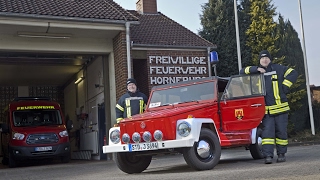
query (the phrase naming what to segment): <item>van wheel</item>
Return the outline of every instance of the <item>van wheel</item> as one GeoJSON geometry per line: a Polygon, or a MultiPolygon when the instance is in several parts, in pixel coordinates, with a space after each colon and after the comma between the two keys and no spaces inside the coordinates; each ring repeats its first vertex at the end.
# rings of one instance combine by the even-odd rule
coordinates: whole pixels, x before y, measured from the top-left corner
{"type": "Polygon", "coordinates": [[[134,153],[126,153],[122,152],[124,153],[115,153],[114,156],[115,161],[119,169],[126,173],[130,174],[135,173],[140,173],[146,169],[150,165],[152,158],[152,156],[136,156],[136,154],[134,153]]]}
{"type": "Polygon", "coordinates": [[[4,155],[3,154],[2,164],[4,165],[8,165],[9,161],[9,159],[4,155]]]}
{"type": "Polygon", "coordinates": [[[62,156],[61,158],[61,162],[64,163],[69,163],[70,159],[70,156],[68,155],[66,156],[62,156]]]}
{"type": "Polygon", "coordinates": [[[197,170],[206,170],[213,169],[218,163],[220,159],[221,153],[221,146],[218,138],[216,134],[210,130],[205,128],[203,128],[200,133],[199,140],[199,141],[194,143],[193,147],[188,148],[184,148],[183,153],[184,158],[188,165],[194,169],[197,170]]]}
{"type": "Polygon", "coordinates": [[[1,149],[2,151],[3,156],[2,163],[4,165],[8,165],[9,161],[8,157],[6,156],[7,155],[4,153],[9,151],[5,151],[3,145],[1,149]]]}
{"type": "Polygon", "coordinates": [[[13,168],[17,166],[17,162],[16,161],[13,157],[12,153],[9,153],[9,158],[8,162],[9,160],[8,164],[10,168],[13,168]]]}
{"type": "Polygon", "coordinates": [[[255,159],[262,159],[264,158],[262,150],[262,139],[261,134],[262,136],[262,130],[261,128],[257,128],[256,137],[256,142],[255,144],[251,144],[249,147],[250,152],[252,157],[255,159]]]}

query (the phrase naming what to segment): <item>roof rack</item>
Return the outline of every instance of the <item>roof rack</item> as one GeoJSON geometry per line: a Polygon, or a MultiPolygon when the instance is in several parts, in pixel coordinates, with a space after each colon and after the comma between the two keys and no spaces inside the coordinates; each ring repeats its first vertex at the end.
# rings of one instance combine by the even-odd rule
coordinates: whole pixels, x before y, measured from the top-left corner
{"type": "Polygon", "coordinates": [[[51,98],[49,97],[17,97],[12,101],[19,101],[30,100],[39,101],[40,100],[51,101],[51,98]]]}

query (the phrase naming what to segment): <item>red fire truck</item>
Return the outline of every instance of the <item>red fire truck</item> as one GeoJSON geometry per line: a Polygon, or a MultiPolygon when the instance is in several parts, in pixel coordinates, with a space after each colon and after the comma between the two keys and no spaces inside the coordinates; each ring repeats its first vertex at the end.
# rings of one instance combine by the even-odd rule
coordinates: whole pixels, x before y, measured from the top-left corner
{"type": "Polygon", "coordinates": [[[4,113],[4,119],[3,119],[0,127],[1,135],[1,145],[3,156],[2,163],[11,167],[15,167],[19,161],[30,159],[40,159],[57,157],[61,158],[61,161],[66,163],[69,162],[70,156],[70,144],[68,134],[68,130],[72,129],[72,120],[66,123],[59,104],[50,100],[50,98],[34,97],[21,97],[16,99],[10,103],[4,113]]]}
{"type": "Polygon", "coordinates": [[[127,118],[120,122],[119,127],[114,127],[109,130],[109,144],[103,147],[103,153],[114,153],[114,159],[119,169],[127,173],[139,173],[145,170],[149,165],[153,156],[158,154],[181,153],[188,165],[197,170],[206,170],[214,168],[219,162],[222,148],[243,147],[249,151],[254,159],[258,159],[263,158],[261,147],[261,122],[265,112],[264,94],[265,95],[263,75],[257,74],[255,75],[233,76],[229,78],[221,78],[216,76],[195,80],[157,86],[152,89],[146,111],[142,114],[137,115],[127,118]]]}

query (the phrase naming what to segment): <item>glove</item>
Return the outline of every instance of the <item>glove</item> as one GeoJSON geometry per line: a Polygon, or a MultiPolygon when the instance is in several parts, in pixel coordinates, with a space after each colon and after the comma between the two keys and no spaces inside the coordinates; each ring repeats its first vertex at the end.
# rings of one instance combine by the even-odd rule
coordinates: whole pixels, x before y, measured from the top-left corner
{"type": "Polygon", "coordinates": [[[116,123],[116,125],[115,123],[113,127],[119,127],[119,123],[116,123]]]}

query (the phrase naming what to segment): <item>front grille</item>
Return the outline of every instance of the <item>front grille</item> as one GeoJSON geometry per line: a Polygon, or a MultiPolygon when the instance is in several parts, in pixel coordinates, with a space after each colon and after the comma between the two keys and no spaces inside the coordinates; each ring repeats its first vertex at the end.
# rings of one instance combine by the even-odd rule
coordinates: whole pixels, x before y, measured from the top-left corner
{"type": "Polygon", "coordinates": [[[46,144],[57,143],[59,140],[56,134],[52,133],[47,133],[45,134],[32,134],[28,136],[26,141],[28,145],[29,144],[46,144]]]}
{"type": "Polygon", "coordinates": [[[48,155],[53,154],[56,152],[52,150],[52,151],[36,152],[31,152],[32,155],[48,155]]]}

